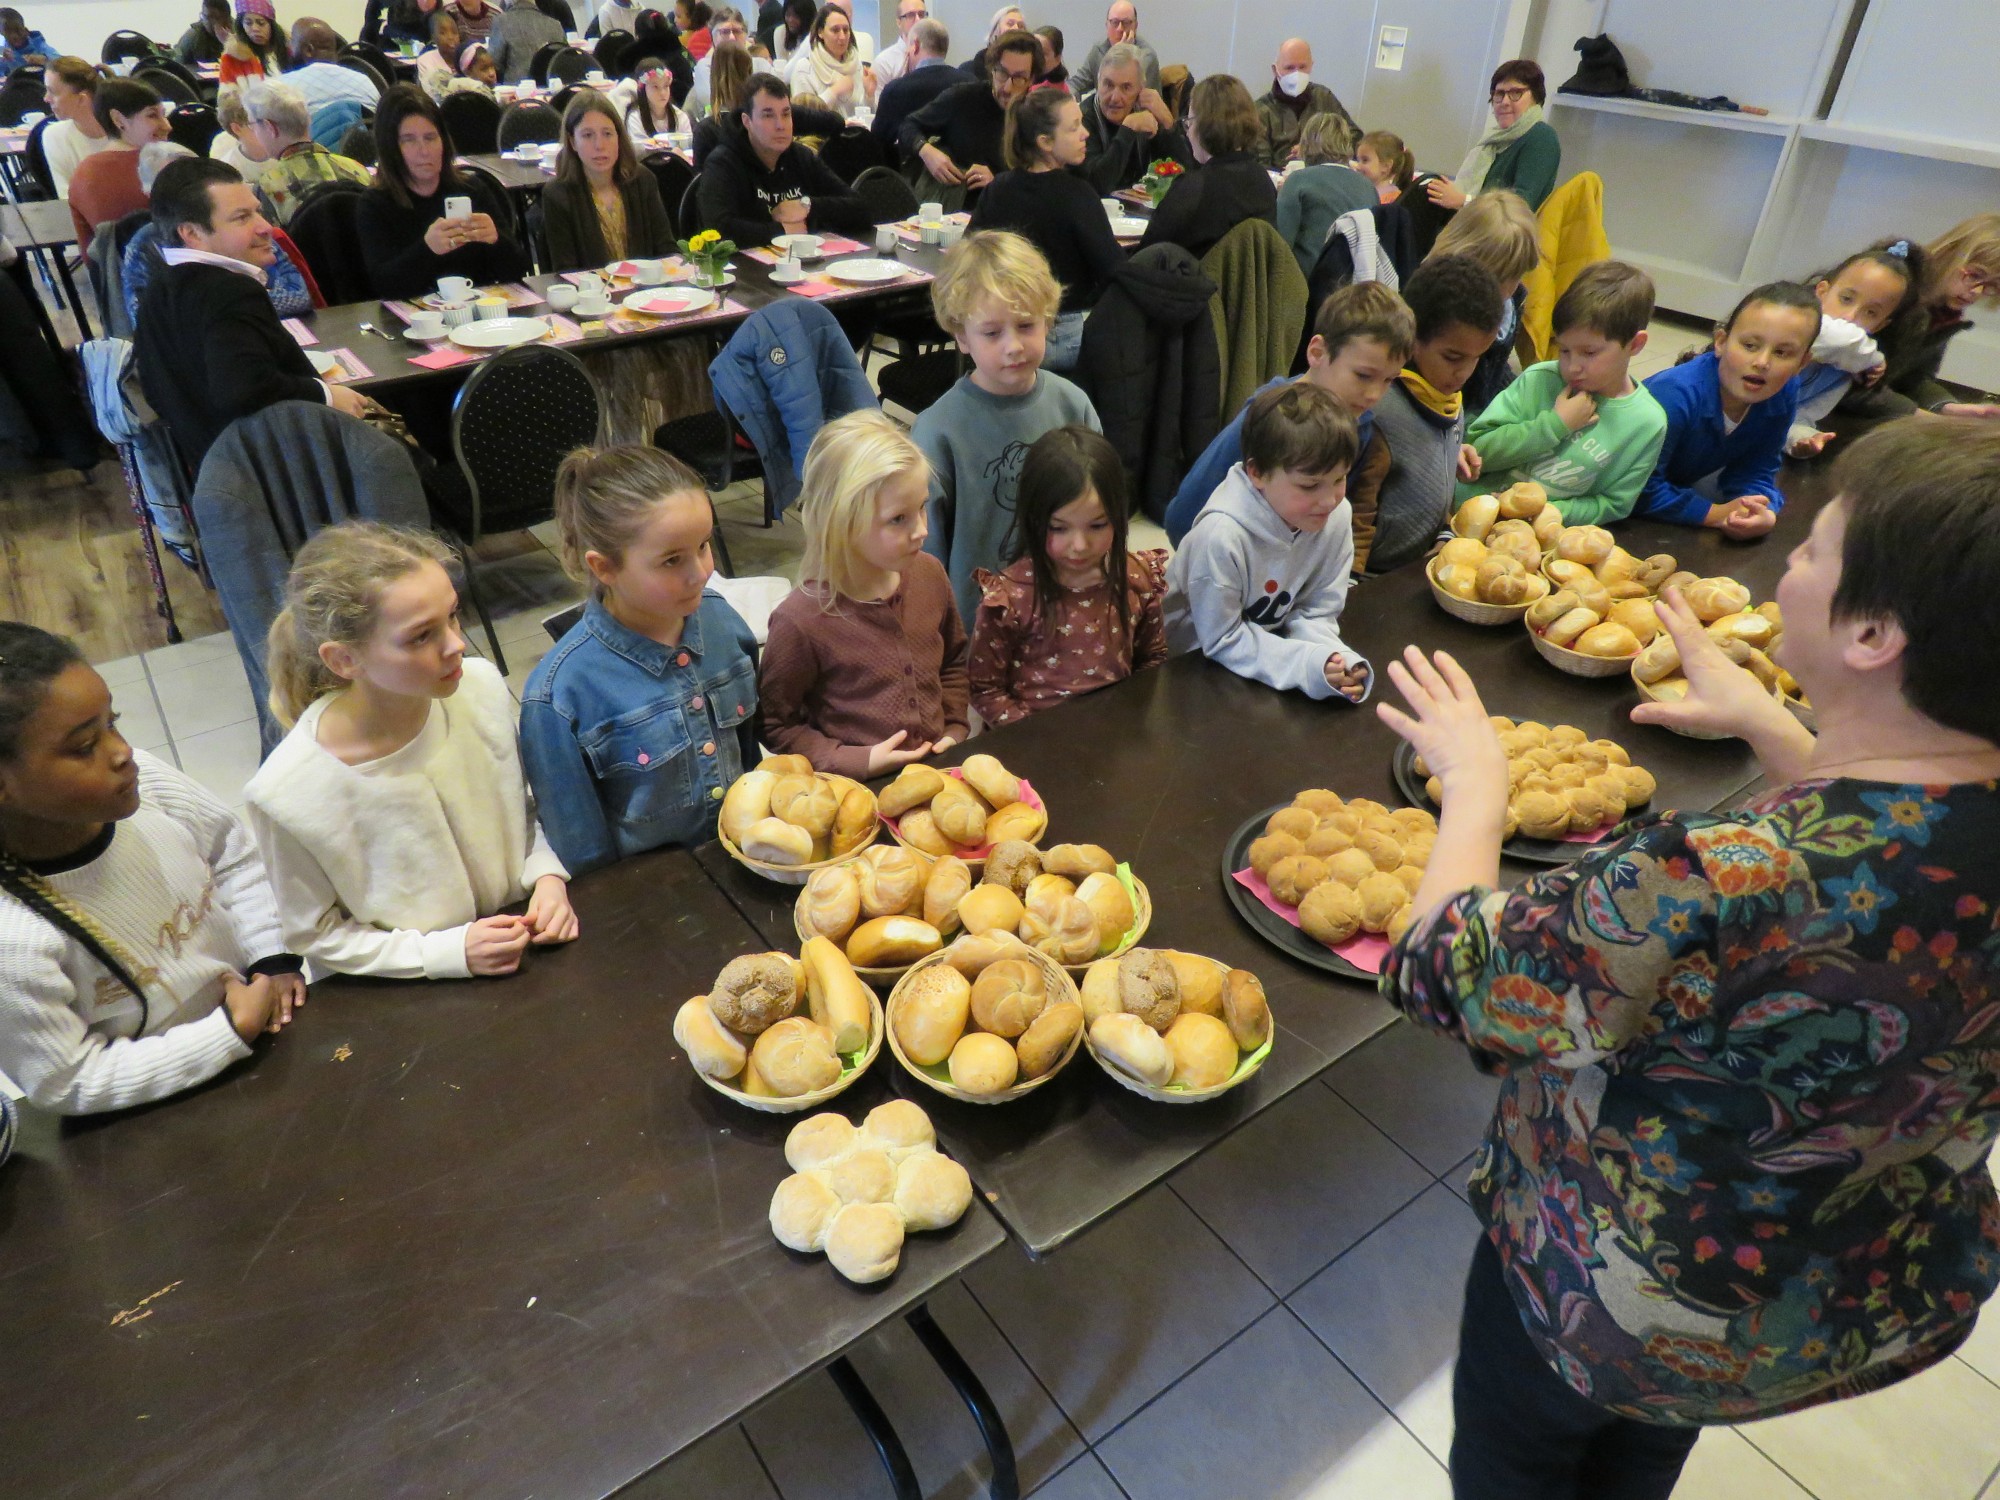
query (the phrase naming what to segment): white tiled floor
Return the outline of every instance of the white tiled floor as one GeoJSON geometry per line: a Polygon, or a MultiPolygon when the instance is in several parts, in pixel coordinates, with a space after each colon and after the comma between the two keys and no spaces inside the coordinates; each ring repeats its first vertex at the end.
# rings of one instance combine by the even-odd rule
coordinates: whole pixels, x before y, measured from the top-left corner
{"type": "MultiPolygon", "coordinates": [[[[1044,1500],[1441,1500],[1449,1494],[1450,1382],[1461,1281],[1476,1229],[1461,1186],[1494,1090],[1454,1049],[1399,1023],[1162,1187],[1039,1264],[1008,1246],[932,1303],[934,1311],[999,1402],[1017,1447],[1024,1486],[1044,1500]]],[[[2000,1500],[2000,1313],[1951,1361],[1903,1386],[1856,1401],[1703,1437],[1677,1493],[1685,1500],[2000,1500]]],[[[643,1500],[692,1495],[728,1500],[855,1500],[888,1492],[864,1438],[824,1374],[700,1445],[630,1492],[643,1500]]],[[[251,695],[229,636],[220,634],[101,665],[132,742],[171,758],[235,807],[258,756],[251,695]]],[[[927,1496],[982,1495],[987,1463],[974,1427],[906,1328],[894,1321],[852,1356],[908,1445],[927,1496]]],[[[555,562],[546,525],[538,549],[492,565],[498,631],[516,690],[549,645],[540,620],[581,595],[555,562]]],[[[754,485],[717,497],[737,573],[795,576],[802,540],[795,517],[765,531],[754,485]]],[[[1642,377],[1706,338],[1693,325],[1658,324],[1633,369],[1642,377]]],[[[1131,544],[1164,547],[1164,535],[1140,522],[1131,544]]]]}

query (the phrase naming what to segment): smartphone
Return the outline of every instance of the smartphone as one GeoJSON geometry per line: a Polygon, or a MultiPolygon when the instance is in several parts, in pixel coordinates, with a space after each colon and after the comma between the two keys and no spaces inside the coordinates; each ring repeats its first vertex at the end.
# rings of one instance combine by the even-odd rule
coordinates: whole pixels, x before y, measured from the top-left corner
{"type": "Polygon", "coordinates": [[[444,217],[448,220],[462,220],[471,217],[473,212],[472,199],[467,195],[453,195],[445,200],[444,217]]]}

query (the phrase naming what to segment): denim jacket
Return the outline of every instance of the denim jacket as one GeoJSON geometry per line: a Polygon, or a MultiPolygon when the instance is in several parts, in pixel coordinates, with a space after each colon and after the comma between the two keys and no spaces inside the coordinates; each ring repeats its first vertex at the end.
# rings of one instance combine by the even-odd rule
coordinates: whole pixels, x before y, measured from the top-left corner
{"type": "Polygon", "coordinates": [[[664,646],[619,624],[596,598],[531,673],[521,698],[521,751],[544,831],[572,875],[663,844],[694,844],[712,833],[725,790],[744,771],[744,734],[753,732],[757,714],[755,643],[749,627],[721,596],[707,592],[676,646],[664,646]]]}

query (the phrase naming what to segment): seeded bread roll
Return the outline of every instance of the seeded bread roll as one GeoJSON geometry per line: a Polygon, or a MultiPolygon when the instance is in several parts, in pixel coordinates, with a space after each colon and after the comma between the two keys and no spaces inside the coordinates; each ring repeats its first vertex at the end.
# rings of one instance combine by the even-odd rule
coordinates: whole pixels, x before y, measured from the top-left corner
{"type": "Polygon", "coordinates": [[[1016,1041],[1021,1078],[1030,1079],[1042,1076],[1058,1064],[1084,1023],[1082,1006],[1074,1001],[1063,1001],[1046,1007],[1016,1041]]]}
{"type": "Polygon", "coordinates": [[[803,969],[785,953],[770,952],[741,956],[729,962],[719,974],[709,997],[709,1007],[719,1022],[740,1034],[755,1035],[795,1013],[805,990],[803,969]]]}
{"type": "Polygon", "coordinates": [[[1038,856],[1041,870],[1081,882],[1091,874],[1115,874],[1117,861],[1108,851],[1096,844],[1055,844],[1038,856]]]}
{"type": "Polygon", "coordinates": [[[1103,1016],[1092,1023],[1089,1032],[1091,1044],[1101,1056],[1133,1077],[1156,1088],[1164,1088],[1172,1080],[1175,1066],[1174,1054],[1163,1036],[1135,1015],[1121,1012],[1103,1016]]]}
{"type": "Polygon", "coordinates": [[[685,1002],[676,1015],[672,1032],[675,1042],[687,1053],[691,1065],[699,1072],[720,1080],[735,1079],[742,1073],[749,1054],[742,1042],[717,1021],[705,997],[697,996],[685,1002]]]}
{"type": "Polygon", "coordinates": [[[896,1000],[889,1020],[903,1053],[918,1066],[931,1066],[944,1062],[965,1030],[970,1017],[971,983],[949,964],[939,963],[925,967],[909,976],[896,1000]]]}
{"type": "Polygon", "coordinates": [[[1121,1010],[1137,1016],[1158,1031],[1165,1031],[1181,1009],[1178,981],[1172,962],[1162,952],[1135,947],[1118,960],[1117,972],[1121,1010]]]}
{"type": "Polygon", "coordinates": [[[900,818],[913,809],[928,804],[943,787],[946,779],[941,772],[927,765],[913,763],[905,766],[896,778],[877,796],[878,807],[882,816],[900,818]]]}
{"type": "Polygon", "coordinates": [[[905,1234],[904,1217],[893,1203],[859,1203],[845,1205],[835,1214],[824,1238],[824,1248],[830,1265],[845,1278],[859,1285],[882,1281],[896,1271],[905,1234]]]}
{"type": "Polygon", "coordinates": [[[1018,778],[1007,772],[996,758],[988,754],[975,754],[968,757],[959,768],[965,782],[980,794],[994,810],[1002,809],[1020,800],[1020,784],[1018,778]]]}

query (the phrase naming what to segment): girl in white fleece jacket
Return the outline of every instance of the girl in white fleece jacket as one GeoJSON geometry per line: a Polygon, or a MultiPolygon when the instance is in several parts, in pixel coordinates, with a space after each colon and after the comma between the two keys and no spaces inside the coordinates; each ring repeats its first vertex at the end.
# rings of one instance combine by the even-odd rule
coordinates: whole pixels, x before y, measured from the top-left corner
{"type": "Polygon", "coordinates": [[[534,814],[517,749],[515,705],[493,664],[466,656],[445,546],[426,534],[352,521],[319,532],[297,555],[267,649],[273,713],[291,730],[245,789],[250,822],[272,872],[285,934],[314,970],[397,978],[456,978],[513,973],[529,945],[569,942],[579,930],[566,893],[567,873],[546,842],[534,814]],[[526,898],[525,915],[497,914],[526,898]]]}

